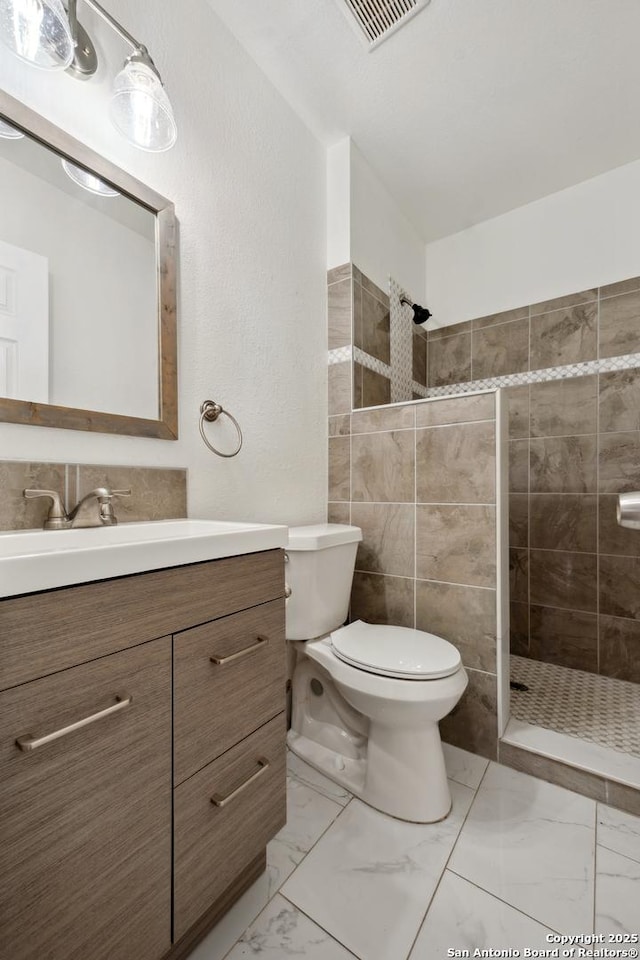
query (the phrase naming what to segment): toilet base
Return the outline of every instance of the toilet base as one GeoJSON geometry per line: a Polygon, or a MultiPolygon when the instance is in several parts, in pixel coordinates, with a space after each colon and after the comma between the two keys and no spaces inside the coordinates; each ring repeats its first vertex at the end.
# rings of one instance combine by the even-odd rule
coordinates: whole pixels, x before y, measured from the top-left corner
{"type": "Polygon", "coordinates": [[[432,729],[420,731],[418,738],[421,742],[417,745],[415,732],[406,731],[406,744],[398,743],[399,732],[377,730],[375,740],[370,742],[367,759],[349,758],[293,730],[288,731],[287,742],[292,752],[317,770],[367,804],[383,813],[404,821],[422,823],[437,822],[446,818],[450,812],[452,803],[437,724],[429,724],[432,729]],[[414,786],[421,781],[430,785],[428,791],[419,790],[420,801],[416,803],[414,786]],[[403,764],[402,754],[412,759],[410,764],[403,764]],[[416,747],[423,761],[416,764],[416,747]],[[391,770],[389,756],[395,757],[391,770]],[[406,792],[402,787],[403,783],[408,787],[406,792]]]}

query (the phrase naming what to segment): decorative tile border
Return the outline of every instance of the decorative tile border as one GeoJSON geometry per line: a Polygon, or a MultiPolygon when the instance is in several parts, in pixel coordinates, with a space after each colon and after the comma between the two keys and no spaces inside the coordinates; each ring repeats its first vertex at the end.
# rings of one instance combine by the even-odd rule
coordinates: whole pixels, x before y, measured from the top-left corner
{"type": "Polygon", "coordinates": [[[640,367],[640,353],[621,356],[519,373],[481,380],[477,380],[427,388],[425,396],[430,398],[448,396],[504,387],[510,387],[561,379],[567,379],[590,374],[609,372],[640,367]]]}
{"type": "Polygon", "coordinates": [[[411,397],[413,378],[413,316],[411,308],[400,303],[401,297],[406,297],[413,302],[413,298],[391,277],[389,278],[390,319],[391,385],[391,402],[400,402],[411,397]]]}
{"type": "Polygon", "coordinates": [[[353,357],[353,351],[351,346],[347,346],[339,348],[328,351],[328,364],[331,365],[343,362],[351,361],[353,357]]]}

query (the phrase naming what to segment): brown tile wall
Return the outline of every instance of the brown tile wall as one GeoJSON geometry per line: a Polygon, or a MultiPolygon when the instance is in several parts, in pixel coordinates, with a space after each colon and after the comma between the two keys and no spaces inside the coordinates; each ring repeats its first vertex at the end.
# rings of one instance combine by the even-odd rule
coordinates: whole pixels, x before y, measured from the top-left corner
{"type": "Polygon", "coordinates": [[[54,490],[61,494],[67,510],[71,510],[80,498],[97,486],[107,486],[113,489],[132,489],[131,497],[117,499],[114,507],[116,515],[121,522],[180,518],[187,517],[186,470],[125,466],[88,465],[45,463],[34,463],[23,461],[0,461],[0,531],[42,528],[47,515],[50,501],[45,497],[27,501],[23,496],[23,490],[29,488],[54,490]]]}
{"type": "Polygon", "coordinates": [[[458,647],[469,675],[469,687],[458,708],[440,725],[445,740],[494,758],[497,750],[496,606],[496,509],[495,505],[496,447],[495,402],[493,393],[333,415],[329,419],[329,519],[336,522],[350,522],[362,528],[364,538],[357,555],[351,606],[351,619],[361,618],[370,622],[415,627],[442,635],[458,647]],[[457,468],[452,471],[444,465],[454,462],[457,468]]]}
{"type": "Polygon", "coordinates": [[[640,533],[618,527],[615,514],[617,493],[640,488],[640,368],[514,387],[507,391],[510,403],[510,544],[512,649],[513,653],[634,682],[640,682],[640,533]]]}

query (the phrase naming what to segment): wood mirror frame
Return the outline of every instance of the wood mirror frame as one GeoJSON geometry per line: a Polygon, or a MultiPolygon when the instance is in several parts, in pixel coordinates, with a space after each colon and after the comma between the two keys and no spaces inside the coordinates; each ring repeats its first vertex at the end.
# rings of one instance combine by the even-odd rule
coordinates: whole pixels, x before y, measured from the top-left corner
{"type": "Polygon", "coordinates": [[[174,207],[172,203],[48,121],[0,89],[0,116],[35,140],[73,162],[78,163],[114,185],[119,191],[156,214],[157,301],[158,305],[158,420],[0,397],[0,422],[60,428],[173,440],[178,438],[176,264],[177,254],[177,231],[174,207]]]}

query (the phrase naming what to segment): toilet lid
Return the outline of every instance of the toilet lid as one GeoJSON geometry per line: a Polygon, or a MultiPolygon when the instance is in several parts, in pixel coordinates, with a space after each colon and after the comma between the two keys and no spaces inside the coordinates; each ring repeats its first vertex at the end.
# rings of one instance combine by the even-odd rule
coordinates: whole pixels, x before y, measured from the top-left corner
{"type": "Polygon", "coordinates": [[[362,621],[357,621],[332,633],[331,642],[333,651],[338,658],[363,670],[389,677],[405,679],[434,679],[446,677],[456,672],[461,664],[460,654],[454,646],[443,638],[426,632],[403,627],[369,624],[362,621]]]}

